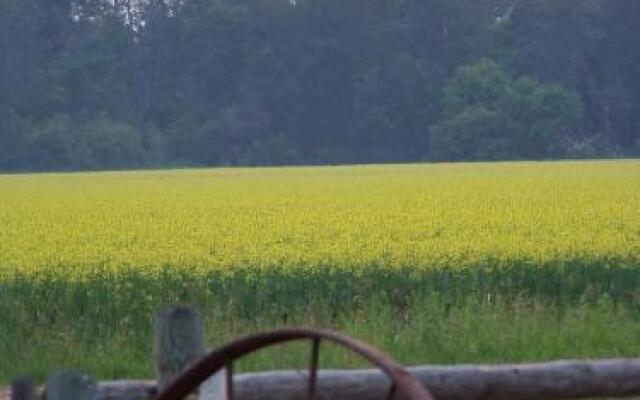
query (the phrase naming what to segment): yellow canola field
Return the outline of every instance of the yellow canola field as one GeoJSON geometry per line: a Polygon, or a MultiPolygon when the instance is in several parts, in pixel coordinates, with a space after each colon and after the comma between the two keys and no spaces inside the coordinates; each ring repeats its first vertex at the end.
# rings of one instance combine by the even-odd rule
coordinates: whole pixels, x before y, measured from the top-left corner
{"type": "Polygon", "coordinates": [[[635,265],[640,258],[640,161],[593,161],[585,162],[446,164],[240,169],[217,169],[92,173],[0,175],[0,270],[5,274],[17,271],[35,276],[51,269],[74,278],[91,271],[119,271],[135,268],[153,273],[165,266],[184,268],[195,272],[216,269],[283,267],[299,269],[335,267],[355,269],[370,265],[415,267],[497,265],[513,262],[544,263],[567,260],[626,260],[635,265]]]}

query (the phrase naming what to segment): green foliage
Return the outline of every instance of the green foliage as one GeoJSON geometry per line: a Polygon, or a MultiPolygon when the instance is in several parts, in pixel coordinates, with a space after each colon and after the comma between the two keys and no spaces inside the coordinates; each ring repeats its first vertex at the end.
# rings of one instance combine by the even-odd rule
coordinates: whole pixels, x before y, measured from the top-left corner
{"type": "Polygon", "coordinates": [[[27,136],[31,130],[31,126],[29,121],[19,117],[16,113],[11,110],[3,110],[0,106],[0,170],[15,168],[15,166],[25,167],[28,142],[27,136]]]}
{"type": "Polygon", "coordinates": [[[167,142],[167,155],[171,159],[187,165],[191,163],[198,165],[214,164],[217,160],[217,151],[218,147],[217,128],[215,121],[208,121],[203,124],[196,121],[193,117],[187,116],[183,116],[172,122],[164,129],[164,136],[167,142]]]}
{"type": "Polygon", "coordinates": [[[126,124],[115,122],[104,116],[100,116],[81,125],[76,134],[76,144],[74,148],[78,153],[73,159],[80,163],[80,167],[107,168],[128,167],[145,164],[147,154],[144,147],[142,134],[138,129],[126,124]]]}
{"type": "Polygon", "coordinates": [[[40,169],[62,168],[71,169],[107,169],[132,167],[145,165],[151,152],[145,148],[143,135],[136,128],[126,124],[115,122],[105,116],[101,116],[78,125],[65,114],[53,116],[30,129],[28,135],[28,148],[26,152],[32,161],[31,168],[40,169]]]}
{"type": "Polygon", "coordinates": [[[515,78],[495,62],[485,59],[471,66],[460,68],[447,84],[444,90],[443,109],[443,119],[431,128],[430,157],[439,160],[476,160],[533,159],[556,157],[564,155],[564,143],[575,130],[582,114],[582,105],[577,95],[554,84],[541,84],[529,78],[515,78]]]}
{"type": "Polygon", "coordinates": [[[274,135],[253,143],[243,156],[245,158],[240,160],[240,164],[251,165],[265,165],[288,164],[297,164],[301,158],[297,145],[284,135],[274,135]]]}
{"type": "Polygon", "coordinates": [[[39,0],[3,0],[0,5],[0,116],[11,115],[0,124],[0,169],[122,168],[149,165],[212,165],[421,161],[427,152],[431,159],[498,159],[635,155],[640,129],[640,53],[637,49],[640,6],[625,0],[587,0],[579,2],[544,0],[411,0],[392,2],[385,0],[328,2],[320,0],[203,1],[73,0],[50,2],[39,0]],[[103,147],[61,134],[63,126],[71,136],[102,116],[138,132],[115,133],[142,137],[145,156],[132,148],[117,151],[135,158],[121,162],[112,154],[101,157],[94,152],[103,147]],[[481,119],[485,133],[458,132],[475,119],[481,119]],[[468,149],[471,136],[489,137],[476,154],[468,149]],[[472,64],[485,56],[498,61],[502,68],[472,64]],[[460,81],[456,88],[445,88],[452,79],[460,81]],[[497,115],[490,122],[481,109],[497,115]],[[577,118],[581,103],[585,118],[577,118]],[[71,161],[74,152],[85,159],[71,161]],[[511,89],[504,94],[505,79],[511,89]],[[533,82],[518,82],[528,76],[533,82]]]}
{"type": "MultiPolygon", "coordinates": [[[[0,282],[0,354],[13,362],[0,364],[0,381],[7,381],[20,374],[34,374],[43,379],[51,370],[63,367],[81,369],[101,379],[124,378],[149,378],[153,375],[152,352],[152,319],[156,310],[166,304],[190,304],[199,307],[205,319],[209,346],[216,346],[239,336],[287,325],[330,327],[358,337],[382,349],[405,364],[526,361],[584,357],[634,357],[640,350],[636,339],[640,331],[640,324],[634,316],[638,309],[637,289],[640,279],[636,266],[583,260],[572,265],[547,265],[543,268],[516,264],[506,268],[464,269],[437,269],[421,272],[373,267],[362,274],[353,275],[347,271],[321,270],[309,275],[293,274],[280,270],[240,270],[230,275],[212,271],[207,276],[196,276],[183,269],[167,269],[158,277],[134,271],[111,275],[100,270],[82,282],[71,283],[62,276],[45,272],[36,280],[18,277],[0,282]]],[[[308,363],[307,351],[292,351],[286,357],[273,357],[273,353],[261,353],[241,363],[241,370],[289,368],[308,363]]],[[[361,360],[329,347],[323,350],[323,367],[362,367],[361,360]]]]}
{"type": "Polygon", "coordinates": [[[364,71],[355,79],[353,94],[353,118],[348,127],[347,141],[343,144],[351,157],[359,157],[368,161],[386,162],[402,160],[408,157],[419,160],[423,155],[423,148],[427,145],[424,129],[437,114],[437,104],[428,100],[437,90],[434,80],[434,65],[423,59],[417,59],[406,53],[402,53],[387,63],[374,66],[364,71]],[[423,143],[416,139],[421,137],[425,138],[423,143]]]}
{"type": "Polygon", "coordinates": [[[499,113],[480,106],[466,108],[454,116],[432,127],[430,134],[431,139],[430,146],[430,157],[435,160],[498,160],[510,157],[513,144],[507,135],[505,138],[505,130],[504,121],[499,113]]]}
{"type": "MultiPolygon", "coordinates": [[[[623,153],[618,147],[611,143],[609,139],[603,135],[595,135],[585,138],[569,138],[569,139],[566,145],[566,155],[572,159],[589,159],[622,157],[623,153]]],[[[632,149],[628,154],[637,158],[640,152],[632,149]]],[[[638,146],[638,150],[640,150],[640,146],[638,146]]]]}
{"type": "Polygon", "coordinates": [[[475,64],[459,68],[454,75],[448,82],[443,91],[443,115],[448,116],[452,116],[468,107],[477,106],[481,106],[491,110],[498,110],[502,105],[513,81],[513,79],[507,70],[489,59],[483,59],[475,64]]]}
{"type": "Polygon", "coordinates": [[[77,134],[74,128],[73,123],[69,117],[65,115],[56,115],[40,123],[30,132],[29,145],[30,159],[35,160],[33,161],[35,169],[47,169],[60,165],[72,168],[76,162],[75,158],[77,150],[75,146],[74,139],[77,134]]]}

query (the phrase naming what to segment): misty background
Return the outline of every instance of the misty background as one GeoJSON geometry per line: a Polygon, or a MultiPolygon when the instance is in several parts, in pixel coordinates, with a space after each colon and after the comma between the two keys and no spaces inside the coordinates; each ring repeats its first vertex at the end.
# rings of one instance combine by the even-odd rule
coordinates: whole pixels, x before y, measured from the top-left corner
{"type": "Polygon", "coordinates": [[[0,170],[73,170],[178,166],[269,165],[622,157],[640,156],[640,1],[632,0],[41,0],[0,0],[0,170]]]}

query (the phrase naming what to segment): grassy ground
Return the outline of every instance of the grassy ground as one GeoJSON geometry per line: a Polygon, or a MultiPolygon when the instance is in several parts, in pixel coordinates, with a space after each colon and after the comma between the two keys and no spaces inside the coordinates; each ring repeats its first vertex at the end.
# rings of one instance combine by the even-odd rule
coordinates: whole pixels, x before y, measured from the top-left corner
{"type": "MultiPolygon", "coordinates": [[[[169,272],[160,279],[134,273],[116,278],[97,277],[86,282],[70,284],[55,277],[35,283],[29,280],[4,282],[0,300],[3,328],[0,332],[0,354],[13,362],[0,364],[0,379],[6,381],[16,374],[27,373],[42,377],[54,368],[67,367],[80,368],[102,378],[152,377],[151,325],[154,311],[163,304],[193,304],[201,310],[206,320],[209,345],[213,346],[238,336],[286,325],[321,326],[344,331],[380,347],[405,364],[437,363],[527,361],[557,358],[633,356],[640,354],[640,305],[638,291],[640,276],[635,269],[609,269],[576,266],[554,276],[546,273],[549,269],[519,268],[515,271],[473,271],[449,275],[444,273],[415,276],[372,271],[370,276],[323,275],[293,278],[274,274],[270,277],[238,276],[231,278],[212,275],[202,279],[186,273],[169,272]]],[[[295,347],[289,352],[253,357],[240,365],[245,369],[306,366],[308,350],[295,347]]],[[[360,364],[340,350],[324,353],[323,364],[335,366],[355,366],[360,364]]]]}
{"type": "MultiPolygon", "coordinates": [[[[54,368],[80,368],[100,378],[151,377],[151,328],[154,311],[166,304],[189,304],[200,308],[205,318],[211,347],[241,335],[285,325],[328,326],[364,339],[407,364],[438,363],[528,361],[556,358],[635,356],[640,355],[640,161],[607,161],[597,162],[526,163],[172,171],[0,176],[0,360],[0,383],[25,372],[42,378],[54,368]]],[[[307,348],[253,357],[241,365],[243,369],[307,366],[307,348]]],[[[359,364],[341,351],[329,350],[322,361],[329,366],[350,366],[359,364]]]]}

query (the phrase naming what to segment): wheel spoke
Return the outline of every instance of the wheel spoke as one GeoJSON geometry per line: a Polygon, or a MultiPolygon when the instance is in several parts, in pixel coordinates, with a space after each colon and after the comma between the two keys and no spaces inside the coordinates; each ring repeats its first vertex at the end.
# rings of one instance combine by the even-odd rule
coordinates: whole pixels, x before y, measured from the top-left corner
{"type": "Polygon", "coordinates": [[[392,383],[392,384],[387,395],[386,400],[392,400],[395,394],[397,388],[395,383],[392,383]]]}
{"type": "Polygon", "coordinates": [[[234,399],[234,395],[233,378],[234,372],[233,363],[231,362],[226,365],[225,369],[226,373],[225,372],[226,380],[226,399],[228,400],[232,400],[234,399]]]}
{"type": "Polygon", "coordinates": [[[314,338],[312,341],[311,363],[309,371],[308,400],[315,400],[316,398],[317,374],[318,370],[319,358],[320,342],[320,338],[314,338]]]}

